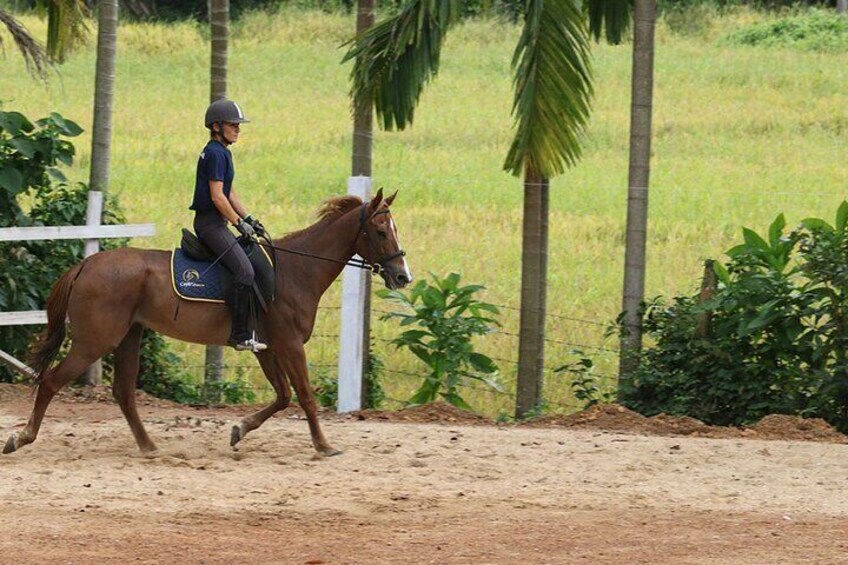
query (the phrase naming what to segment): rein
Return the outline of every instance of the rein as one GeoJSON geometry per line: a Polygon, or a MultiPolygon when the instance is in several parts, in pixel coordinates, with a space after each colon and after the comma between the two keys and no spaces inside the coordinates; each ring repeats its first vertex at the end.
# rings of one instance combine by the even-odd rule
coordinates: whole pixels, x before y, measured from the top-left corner
{"type": "MultiPolygon", "coordinates": [[[[372,275],[377,275],[382,273],[385,269],[384,265],[395,258],[405,256],[406,252],[402,250],[387,256],[385,256],[373,263],[361,258],[352,258],[346,261],[291,249],[273,245],[269,239],[267,242],[257,241],[259,245],[278,251],[320,260],[342,264],[370,271],[372,275]]],[[[374,249],[370,235],[365,227],[366,221],[371,218],[366,218],[366,208],[368,203],[364,202],[361,207],[360,222],[360,226],[356,237],[358,238],[361,233],[365,235],[367,244],[370,250],[374,249]]],[[[381,214],[386,214],[390,213],[388,209],[374,213],[371,217],[381,214]]]]}

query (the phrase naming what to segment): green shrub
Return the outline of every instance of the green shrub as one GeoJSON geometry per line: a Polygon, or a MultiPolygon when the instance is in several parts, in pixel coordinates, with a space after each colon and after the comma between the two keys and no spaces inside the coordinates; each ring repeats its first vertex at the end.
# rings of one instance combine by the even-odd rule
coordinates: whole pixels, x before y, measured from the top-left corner
{"type": "Polygon", "coordinates": [[[608,386],[603,385],[600,378],[594,374],[595,365],[593,360],[585,355],[582,350],[575,350],[571,353],[576,355],[577,359],[554,369],[554,373],[568,372],[572,374],[570,387],[576,399],[582,402],[584,409],[599,404],[606,404],[615,400],[615,391],[608,386]]]}
{"type": "Polygon", "coordinates": [[[703,301],[691,296],[677,297],[670,303],[657,298],[645,309],[644,330],[656,343],[645,351],[638,368],[623,384],[621,401],[627,406],[650,416],[661,412],[690,415],[711,424],[747,424],[773,412],[822,417],[839,428],[848,431],[848,363],[846,359],[848,329],[848,203],[840,205],[834,225],[817,218],[804,220],[799,228],[784,235],[785,221],[782,215],[773,222],[766,239],[745,228],[744,243],[728,250],[728,265],[714,264],[719,283],[713,297],[703,301]],[[707,315],[709,319],[706,331],[697,329],[707,315]]]}
{"type": "Polygon", "coordinates": [[[817,8],[806,11],[789,14],[767,22],[753,24],[745,28],[726,35],[722,42],[734,45],[795,48],[812,51],[837,53],[848,50],[848,18],[833,11],[817,8]]]}
{"type": "MultiPolygon", "coordinates": [[[[82,183],[69,185],[58,165],[71,165],[76,150],[69,140],[83,132],[77,124],[55,113],[34,123],[18,112],[7,112],[0,109],[0,227],[49,225],[85,225],[88,187],[82,183]]],[[[25,311],[42,309],[51,290],[51,283],[56,280],[69,268],[83,258],[84,245],[81,240],[50,240],[42,241],[0,242],[0,311],[25,311]]],[[[141,367],[138,386],[149,393],[181,402],[197,402],[201,397],[195,387],[187,382],[180,367],[180,360],[169,351],[162,337],[146,331],[142,341],[141,367]]],[[[37,326],[1,326],[0,339],[4,350],[16,357],[24,357],[41,328],[37,326]]],[[[116,200],[110,197],[106,199],[102,222],[109,225],[125,223],[125,219],[116,200]]],[[[14,382],[18,376],[5,367],[0,367],[0,382],[14,382]]],[[[102,249],[109,249],[127,244],[125,240],[107,239],[101,241],[102,249]]],[[[110,355],[104,361],[104,372],[107,378],[113,373],[110,355]]],[[[232,391],[224,390],[225,395],[234,396],[232,391]]]]}
{"type": "Polygon", "coordinates": [[[472,409],[458,392],[458,388],[467,379],[480,380],[499,390],[498,384],[487,376],[497,373],[498,366],[488,357],[473,350],[472,336],[489,334],[498,323],[489,315],[499,313],[498,307],[475,299],[473,294],[485,288],[479,285],[459,286],[460,274],[452,273],[443,279],[431,274],[435,284],[431,285],[422,279],[411,290],[409,296],[399,291],[381,290],[378,295],[406,306],[411,312],[392,312],[384,315],[382,319],[399,319],[401,327],[414,325],[421,329],[408,329],[392,341],[397,348],[406,348],[427,365],[429,372],[417,391],[408,401],[410,405],[419,405],[434,401],[438,396],[456,406],[466,409],[472,409]]]}

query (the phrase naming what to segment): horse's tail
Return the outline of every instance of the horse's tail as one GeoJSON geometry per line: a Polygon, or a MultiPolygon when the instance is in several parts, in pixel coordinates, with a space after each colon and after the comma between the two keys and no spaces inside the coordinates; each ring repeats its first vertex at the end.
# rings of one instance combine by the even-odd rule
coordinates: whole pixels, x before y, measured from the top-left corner
{"type": "Polygon", "coordinates": [[[30,363],[36,375],[34,385],[39,383],[57,355],[66,335],[65,323],[69,299],[74,283],[85,266],[86,260],[83,260],[64,274],[54,285],[47,301],[47,310],[48,324],[46,329],[40,336],[30,355],[30,363]]]}

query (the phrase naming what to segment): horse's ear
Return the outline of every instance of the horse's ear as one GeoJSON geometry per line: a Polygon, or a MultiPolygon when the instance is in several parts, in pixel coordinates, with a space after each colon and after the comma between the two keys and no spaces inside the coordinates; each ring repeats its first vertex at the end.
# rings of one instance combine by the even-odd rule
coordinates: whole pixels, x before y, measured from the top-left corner
{"type": "Polygon", "coordinates": [[[398,191],[396,190],[392,195],[385,199],[386,204],[387,206],[391,206],[397,195],[398,191]]]}
{"type": "Polygon", "coordinates": [[[369,206],[369,210],[372,214],[377,211],[383,199],[383,191],[382,186],[378,191],[376,195],[371,199],[369,206]]]}

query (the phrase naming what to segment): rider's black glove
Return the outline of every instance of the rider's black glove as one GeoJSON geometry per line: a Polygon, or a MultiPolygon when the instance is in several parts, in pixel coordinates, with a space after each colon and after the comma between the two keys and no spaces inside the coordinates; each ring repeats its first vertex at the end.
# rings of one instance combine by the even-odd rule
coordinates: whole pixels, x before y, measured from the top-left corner
{"type": "Polygon", "coordinates": [[[245,222],[252,226],[254,230],[257,234],[261,236],[266,235],[266,231],[263,224],[257,219],[252,217],[253,216],[249,215],[244,218],[245,222]]]}
{"type": "Polygon", "coordinates": [[[249,223],[244,220],[240,219],[238,223],[235,226],[238,231],[244,236],[248,238],[252,238],[255,237],[256,233],[253,227],[249,223]]]}

